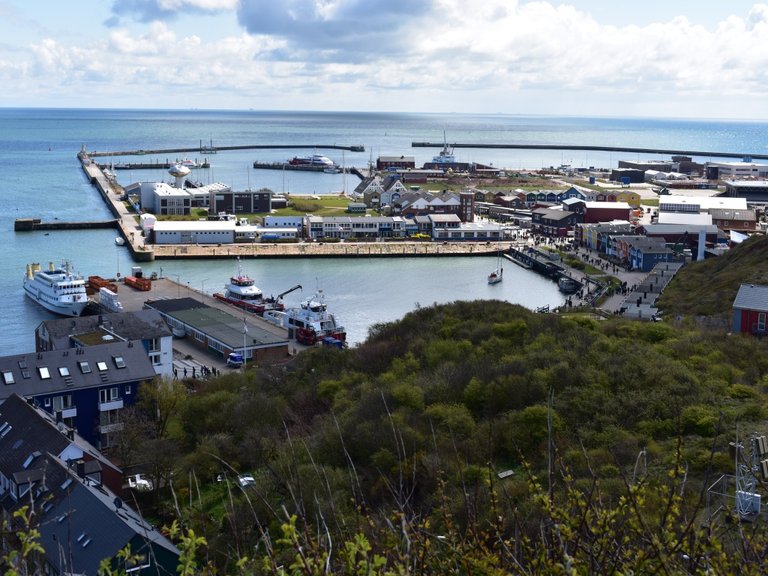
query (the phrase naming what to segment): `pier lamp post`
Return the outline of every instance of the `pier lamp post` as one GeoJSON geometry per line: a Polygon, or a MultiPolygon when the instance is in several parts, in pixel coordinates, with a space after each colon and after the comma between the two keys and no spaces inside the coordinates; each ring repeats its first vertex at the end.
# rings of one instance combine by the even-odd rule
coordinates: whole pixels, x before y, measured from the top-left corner
{"type": "Polygon", "coordinates": [[[180,276],[181,275],[172,273],[169,275],[177,277],[176,278],[177,290],[177,297],[181,298],[180,297],[180,285],[181,287],[180,280],[180,276]]]}

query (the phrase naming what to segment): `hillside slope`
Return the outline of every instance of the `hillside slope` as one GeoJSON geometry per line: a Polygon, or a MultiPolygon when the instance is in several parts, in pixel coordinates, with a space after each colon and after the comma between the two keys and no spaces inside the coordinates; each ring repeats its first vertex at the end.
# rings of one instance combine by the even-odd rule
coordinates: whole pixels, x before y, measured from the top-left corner
{"type": "Polygon", "coordinates": [[[669,315],[726,317],[730,315],[731,306],[741,283],[768,284],[768,236],[756,236],[743,243],[721,257],[709,259],[702,262],[695,262],[681,269],[659,299],[659,308],[669,315]]]}

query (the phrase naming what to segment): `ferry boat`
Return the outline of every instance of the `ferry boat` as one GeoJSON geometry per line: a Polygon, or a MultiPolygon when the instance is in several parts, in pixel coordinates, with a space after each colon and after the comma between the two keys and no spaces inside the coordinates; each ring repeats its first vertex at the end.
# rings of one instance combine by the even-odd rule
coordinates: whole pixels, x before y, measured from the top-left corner
{"type": "Polygon", "coordinates": [[[321,168],[330,168],[335,166],[333,161],[325,156],[317,154],[301,157],[295,157],[288,161],[289,165],[300,166],[315,166],[321,168]]]}
{"type": "Polygon", "coordinates": [[[283,310],[284,306],[279,300],[284,293],[277,298],[264,298],[262,291],[256,286],[254,280],[244,272],[239,258],[238,257],[236,270],[226,285],[223,293],[214,293],[213,297],[218,300],[235,306],[256,314],[261,315],[267,310],[283,310]]]}
{"type": "Polygon", "coordinates": [[[26,295],[50,311],[65,316],[77,317],[81,315],[88,304],[88,298],[86,292],[86,282],[83,277],[72,272],[70,263],[66,262],[57,269],[51,261],[48,270],[43,271],[38,263],[27,264],[23,285],[26,295]]]}
{"type": "Polygon", "coordinates": [[[302,302],[299,308],[292,308],[282,311],[268,311],[264,313],[265,320],[282,327],[293,331],[294,337],[299,344],[314,345],[326,338],[332,338],[341,342],[346,342],[346,332],[344,327],[339,324],[334,316],[327,311],[322,290],[318,290],[313,296],[302,302]]]}

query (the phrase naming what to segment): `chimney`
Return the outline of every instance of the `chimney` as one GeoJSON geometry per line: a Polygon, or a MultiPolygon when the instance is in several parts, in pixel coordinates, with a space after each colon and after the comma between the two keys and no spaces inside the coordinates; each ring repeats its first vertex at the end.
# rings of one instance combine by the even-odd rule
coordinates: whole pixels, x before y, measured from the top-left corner
{"type": "Polygon", "coordinates": [[[76,470],[77,474],[80,478],[84,478],[85,476],[85,461],[82,459],[78,459],[75,464],[76,464],[76,470]]]}

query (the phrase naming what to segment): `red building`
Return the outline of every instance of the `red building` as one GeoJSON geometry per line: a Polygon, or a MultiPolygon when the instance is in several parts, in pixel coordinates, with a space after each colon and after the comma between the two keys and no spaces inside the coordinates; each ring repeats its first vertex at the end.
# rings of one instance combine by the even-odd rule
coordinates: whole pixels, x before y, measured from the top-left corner
{"type": "Polygon", "coordinates": [[[733,303],[732,324],[732,331],[736,333],[742,333],[760,336],[768,334],[768,285],[742,284],[733,303]]]}

